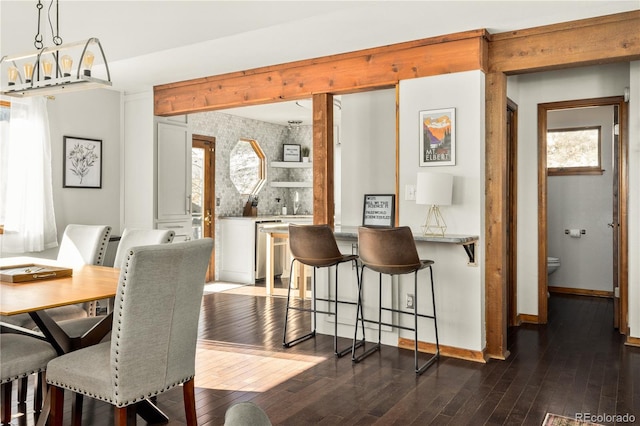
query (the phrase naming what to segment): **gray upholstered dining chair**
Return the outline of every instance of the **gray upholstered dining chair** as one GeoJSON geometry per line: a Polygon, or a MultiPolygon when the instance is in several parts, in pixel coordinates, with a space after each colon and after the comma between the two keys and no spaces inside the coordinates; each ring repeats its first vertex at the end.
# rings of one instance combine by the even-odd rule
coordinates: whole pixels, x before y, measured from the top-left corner
{"type": "MultiPolygon", "coordinates": [[[[38,380],[41,385],[44,379],[44,372],[49,361],[57,356],[56,350],[47,342],[34,337],[19,334],[3,333],[0,337],[0,376],[2,409],[1,414],[1,421],[3,425],[11,423],[11,415],[12,381],[23,379],[33,374],[38,374],[38,380]]],[[[34,412],[39,413],[42,406],[42,387],[38,384],[34,397],[34,412]]]]}
{"type": "Polygon", "coordinates": [[[114,423],[123,424],[134,417],[136,403],[148,403],[149,399],[182,383],[187,424],[196,425],[194,390],[195,358],[199,316],[206,272],[213,246],[213,239],[208,238],[192,241],[130,248],[121,269],[113,316],[112,340],[62,355],[48,363],[47,370],[47,381],[51,386],[51,402],[50,425],[62,425],[64,391],[68,390],[110,403],[115,406],[114,423]]]}
{"type": "Polygon", "coordinates": [[[125,228],[120,239],[117,249],[114,262],[114,267],[120,268],[122,263],[131,247],[147,245],[163,244],[172,242],[175,236],[175,232],[171,230],[161,229],[147,229],[125,228]]]}
{"type": "MultiPolygon", "coordinates": [[[[76,267],[84,264],[101,265],[103,261],[111,230],[111,226],[99,225],[89,225],[69,224],[65,229],[60,245],[57,260],[60,264],[70,267],[76,267]]],[[[81,304],[57,307],[46,310],[47,314],[56,322],[80,319],[95,315],[95,304],[90,302],[81,304]]],[[[11,316],[0,316],[0,321],[7,324],[28,329],[33,329],[37,326],[29,314],[20,314],[11,316]]],[[[20,379],[20,390],[18,398],[19,403],[23,403],[26,397],[28,375],[20,379]]],[[[41,392],[40,383],[35,391],[41,392]]],[[[11,383],[3,387],[9,388],[11,383]]]]}
{"type": "MultiPolygon", "coordinates": [[[[131,248],[137,246],[152,245],[170,243],[174,240],[175,232],[171,230],[153,229],[146,229],[126,228],[121,237],[117,249],[114,262],[114,267],[120,268],[128,253],[131,248]]],[[[80,337],[101,320],[100,317],[91,316],[84,318],[74,319],[58,322],[61,328],[71,337],[80,337]]],[[[112,310],[112,301],[110,300],[109,310],[112,310]]]]}

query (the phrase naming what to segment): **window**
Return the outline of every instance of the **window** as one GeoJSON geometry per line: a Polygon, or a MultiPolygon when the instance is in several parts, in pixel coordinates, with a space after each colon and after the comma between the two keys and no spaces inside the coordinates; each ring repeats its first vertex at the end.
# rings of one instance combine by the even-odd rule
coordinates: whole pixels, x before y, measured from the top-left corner
{"type": "MultiPolygon", "coordinates": [[[[3,165],[2,158],[6,156],[7,150],[7,143],[9,136],[9,127],[10,105],[9,101],[0,100],[0,141],[4,141],[0,145],[0,165],[3,165]]],[[[4,190],[3,186],[6,181],[6,167],[2,167],[0,170],[0,199],[3,199],[4,190]]],[[[4,234],[4,222],[2,217],[0,217],[0,234],[4,234]]]]}
{"type": "Polygon", "coordinates": [[[601,166],[601,126],[594,126],[592,127],[586,127],[548,130],[547,135],[547,167],[548,175],[577,175],[581,174],[590,175],[603,173],[601,166]]]}

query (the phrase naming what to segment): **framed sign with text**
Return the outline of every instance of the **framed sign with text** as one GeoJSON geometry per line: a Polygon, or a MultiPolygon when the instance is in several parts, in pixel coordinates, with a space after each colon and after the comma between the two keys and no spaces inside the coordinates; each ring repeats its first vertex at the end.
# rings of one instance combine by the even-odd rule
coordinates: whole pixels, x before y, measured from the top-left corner
{"type": "Polygon", "coordinates": [[[365,194],[364,198],[363,219],[363,226],[372,226],[393,227],[395,224],[395,194],[365,194]]]}
{"type": "Polygon", "coordinates": [[[283,144],[283,162],[301,162],[301,145],[297,144],[283,144]]]}

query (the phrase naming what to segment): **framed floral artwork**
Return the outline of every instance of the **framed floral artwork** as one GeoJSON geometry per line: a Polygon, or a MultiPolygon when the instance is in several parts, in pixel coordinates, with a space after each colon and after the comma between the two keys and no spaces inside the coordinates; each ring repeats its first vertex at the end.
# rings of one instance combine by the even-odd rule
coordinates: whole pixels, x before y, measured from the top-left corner
{"type": "Polygon", "coordinates": [[[456,144],[455,131],[455,108],[434,110],[420,111],[419,115],[420,121],[420,166],[436,166],[455,165],[456,144]]]}
{"type": "Polygon", "coordinates": [[[102,180],[102,140],[84,138],[68,136],[64,136],[63,139],[63,188],[101,188],[102,180]]]}

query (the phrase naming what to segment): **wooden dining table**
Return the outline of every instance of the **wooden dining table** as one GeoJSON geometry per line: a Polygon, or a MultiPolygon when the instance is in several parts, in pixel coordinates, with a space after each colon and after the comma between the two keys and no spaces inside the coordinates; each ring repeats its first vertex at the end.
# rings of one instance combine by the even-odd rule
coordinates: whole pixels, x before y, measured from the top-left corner
{"type": "MultiPolygon", "coordinates": [[[[112,313],[110,313],[82,336],[70,336],[47,314],[46,309],[62,306],[113,298],[117,292],[120,270],[110,267],[91,265],[81,265],[73,268],[71,276],[55,278],[46,278],[23,282],[10,282],[0,281],[0,315],[10,316],[28,312],[42,334],[15,326],[5,322],[0,322],[3,331],[27,334],[49,341],[60,355],[98,343],[110,332],[112,324],[112,313]]],[[[29,257],[0,258],[0,268],[30,265],[38,265],[60,267],[64,266],[53,260],[29,257]]],[[[168,422],[168,417],[149,401],[145,400],[137,404],[137,412],[151,424],[168,422]]],[[[46,420],[49,407],[49,397],[47,396],[38,424],[43,424],[46,420]]]]}
{"type": "MultiPolygon", "coordinates": [[[[22,282],[10,282],[0,281],[0,315],[9,316],[28,313],[46,338],[60,355],[78,349],[97,343],[111,330],[111,316],[107,315],[102,321],[82,336],[69,336],[47,313],[45,309],[112,298],[116,295],[120,270],[115,268],[91,265],[83,265],[72,269],[72,276],[57,278],[46,278],[22,282]]],[[[52,260],[29,257],[0,258],[0,267],[4,268],[23,265],[63,266],[52,260]]],[[[2,323],[2,329],[11,329],[15,332],[38,335],[28,330],[23,330],[6,323],[2,323]]]]}

